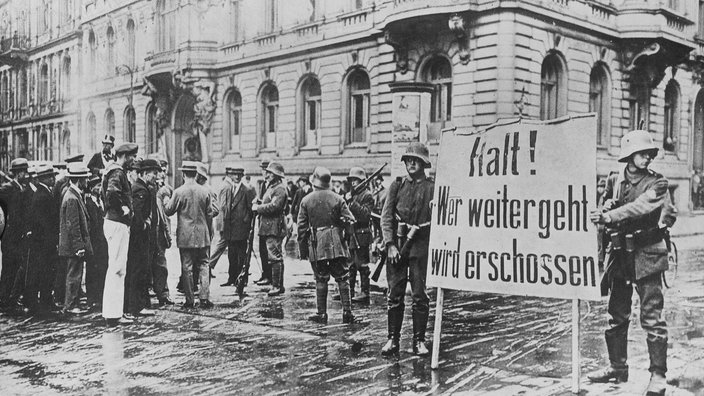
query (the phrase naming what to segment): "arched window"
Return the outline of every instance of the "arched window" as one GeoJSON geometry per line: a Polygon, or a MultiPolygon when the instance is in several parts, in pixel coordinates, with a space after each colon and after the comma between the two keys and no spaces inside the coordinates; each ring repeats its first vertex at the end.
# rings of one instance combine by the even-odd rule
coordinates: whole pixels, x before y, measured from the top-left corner
{"type": "Polygon", "coordinates": [[[431,95],[430,124],[428,130],[428,140],[439,140],[441,131],[445,126],[445,122],[451,120],[452,102],[452,66],[448,58],[437,56],[425,63],[422,73],[423,81],[433,84],[434,87],[431,95]]]}
{"type": "Polygon", "coordinates": [[[611,87],[609,75],[606,67],[602,64],[597,64],[592,69],[590,76],[590,91],[589,112],[597,112],[597,146],[605,146],[609,144],[610,133],[611,103],[611,87]]]}
{"type": "Polygon", "coordinates": [[[348,104],[349,102],[348,113],[347,132],[345,142],[347,144],[367,142],[367,131],[370,124],[370,81],[366,72],[362,70],[355,70],[347,77],[348,104]]]}
{"type": "Polygon", "coordinates": [[[39,95],[40,103],[45,103],[49,101],[49,72],[47,64],[42,64],[40,70],[39,95]]]}
{"type": "Polygon", "coordinates": [[[68,56],[66,56],[63,63],[62,80],[62,95],[61,95],[64,100],[70,99],[72,96],[71,73],[71,58],[68,56]]]}
{"type": "Polygon", "coordinates": [[[131,106],[127,106],[124,112],[123,122],[123,126],[124,130],[123,133],[123,137],[124,141],[129,142],[136,142],[136,116],[134,108],[131,106]]]}
{"type": "Polygon", "coordinates": [[[260,148],[264,149],[276,147],[276,133],[278,125],[278,119],[279,97],[278,90],[275,85],[269,84],[262,90],[260,103],[262,116],[260,124],[261,131],[260,134],[261,143],[260,148]]]}
{"type": "Polygon", "coordinates": [[[39,160],[43,160],[44,161],[49,159],[48,153],[49,151],[48,134],[47,132],[43,127],[40,134],[39,143],[39,160]]]}
{"type": "Polygon", "coordinates": [[[157,118],[156,113],[158,108],[152,103],[148,103],[146,110],[146,117],[147,147],[148,153],[154,153],[159,151],[159,127],[157,118]]]}
{"type": "Polygon", "coordinates": [[[65,158],[70,155],[70,131],[68,128],[64,128],[63,133],[61,140],[61,144],[59,154],[59,160],[63,160],[65,158]]]}
{"type": "Polygon", "coordinates": [[[668,82],[665,90],[664,119],[664,132],[663,147],[666,151],[675,152],[677,151],[677,144],[679,139],[680,119],[680,89],[678,83],[673,79],[668,82]]]}
{"type": "Polygon", "coordinates": [[[86,135],[89,145],[89,150],[96,150],[96,118],[94,114],[90,112],[87,117],[86,122],[86,135]]]}
{"type": "Polygon", "coordinates": [[[104,120],[104,125],[105,133],[111,136],[115,136],[115,121],[114,112],[109,108],[108,108],[105,113],[104,120]]]}
{"type": "Polygon", "coordinates": [[[127,30],[127,57],[126,64],[133,70],[136,63],[136,46],[135,25],[133,20],[129,19],[126,26],[127,30]]]}
{"type": "Polygon", "coordinates": [[[310,76],[301,84],[297,107],[299,115],[298,130],[299,147],[317,147],[319,143],[319,135],[321,114],[321,89],[320,84],[317,78],[310,76]]]}
{"type": "Polygon", "coordinates": [[[97,78],[96,71],[97,46],[97,41],[94,33],[92,30],[89,32],[88,45],[89,49],[88,62],[88,69],[90,74],[92,78],[97,78]]]}
{"type": "Polygon", "coordinates": [[[554,53],[550,53],[543,61],[541,73],[541,88],[540,115],[542,120],[551,119],[559,117],[566,114],[567,110],[567,99],[566,68],[560,56],[554,53]]]}
{"type": "Polygon", "coordinates": [[[111,76],[116,73],[115,68],[115,35],[112,26],[109,26],[106,33],[107,45],[106,73],[107,76],[111,76]]]}
{"type": "Polygon", "coordinates": [[[242,99],[240,93],[236,90],[231,90],[226,97],[226,108],[225,123],[226,121],[224,136],[229,151],[238,152],[240,151],[240,144],[242,121],[242,99]]]}

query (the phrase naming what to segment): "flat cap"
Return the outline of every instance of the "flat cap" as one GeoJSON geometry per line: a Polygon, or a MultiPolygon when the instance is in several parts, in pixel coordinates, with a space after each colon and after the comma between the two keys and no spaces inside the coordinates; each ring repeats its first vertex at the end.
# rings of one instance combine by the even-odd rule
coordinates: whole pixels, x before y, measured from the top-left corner
{"type": "Polygon", "coordinates": [[[115,151],[117,155],[121,154],[132,155],[137,153],[138,151],[138,146],[136,143],[126,142],[128,143],[124,143],[116,148],[115,151]]]}
{"type": "Polygon", "coordinates": [[[67,157],[64,161],[67,163],[70,163],[83,162],[84,158],[84,154],[75,154],[75,155],[67,157]]]}

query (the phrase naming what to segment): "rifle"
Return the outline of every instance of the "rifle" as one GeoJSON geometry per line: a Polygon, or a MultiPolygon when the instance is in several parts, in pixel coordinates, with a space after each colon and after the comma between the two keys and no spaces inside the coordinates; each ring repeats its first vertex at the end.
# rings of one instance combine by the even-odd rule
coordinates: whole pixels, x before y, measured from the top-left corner
{"type": "Polygon", "coordinates": [[[245,254],[245,262],[242,269],[235,282],[236,291],[241,300],[244,295],[244,289],[248,282],[248,278],[250,265],[251,256],[253,251],[253,244],[255,228],[255,224],[257,217],[253,212],[248,239],[247,250],[245,254]]]}
{"type": "Polygon", "coordinates": [[[371,278],[374,282],[377,282],[379,278],[387,258],[387,254],[386,251],[382,251],[375,270],[371,278]]]}
{"type": "Polygon", "coordinates": [[[355,195],[359,193],[365,189],[369,183],[373,180],[379,175],[380,175],[382,171],[388,163],[385,163],[354,188],[352,190],[352,195],[355,195]]]}
{"type": "MultiPolygon", "coordinates": [[[[423,228],[430,226],[430,222],[426,222],[417,226],[412,226],[408,234],[404,243],[399,252],[401,260],[407,258],[414,240],[414,237],[417,231],[423,228]]],[[[388,256],[386,251],[382,251],[375,271],[372,276],[372,280],[376,282],[379,278],[384,265],[386,262],[388,256]]]]}

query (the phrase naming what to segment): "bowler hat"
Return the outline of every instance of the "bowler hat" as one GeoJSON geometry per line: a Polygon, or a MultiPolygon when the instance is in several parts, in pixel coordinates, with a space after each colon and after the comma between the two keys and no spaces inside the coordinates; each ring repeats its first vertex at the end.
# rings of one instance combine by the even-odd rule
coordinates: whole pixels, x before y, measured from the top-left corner
{"type": "Polygon", "coordinates": [[[139,171],[144,172],[151,170],[161,171],[161,167],[158,161],[154,159],[144,159],[143,161],[142,159],[139,169],[139,171]]]}
{"type": "Polygon", "coordinates": [[[72,163],[67,166],[68,172],[67,176],[70,178],[89,178],[92,174],[88,168],[84,165],[80,163],[72,163]]]}
{"type": "Polygon", "coordinates": [[[137,153],[138,151],[138,145],[134,143],[128,142],[126,142],[116,148],[115,151],[117,155],[123,154],[128,155],[132,155],[137,153]]]}
{"type": "Polygon", "coordinates": [[[102,144],[110,144],[114,145],[115,139],[115,137],[111,135],[105,135],[102,141],[102,144]]]}
{"type": "Polygon", "coordinates": [[[29,165],[28,164],[28,160],[25,158],[15,158],[15,159],[11,161],[10,170],[11,171],[17,171],[28,170],[29,165]]]}

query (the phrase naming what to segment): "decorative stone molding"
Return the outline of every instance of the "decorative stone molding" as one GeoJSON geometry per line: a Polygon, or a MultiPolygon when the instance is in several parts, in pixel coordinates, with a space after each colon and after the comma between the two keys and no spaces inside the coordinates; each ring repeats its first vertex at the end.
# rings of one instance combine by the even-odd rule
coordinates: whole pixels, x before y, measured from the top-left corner
{"type": "Polygon", "coordinates": [[[455,42],[458,44],[460,61],[463,65],[467,65],[469,63],[470,57],[468,46],[468,37],[469,35],[466,28],[464,19],[461,15],[457,14],[453,14],[448,21],[448,26],[450,30],[455,36],[455,42]]]}
{"type": "Polygon", "coordinates": [[[397,69],[401,74],[405,74],[408,70],[408,44],[407,39],[400,34],[395,34],[388,30],[387,30],[384,37],[386,43],[393,47],[395,51],[397,69]]]}

